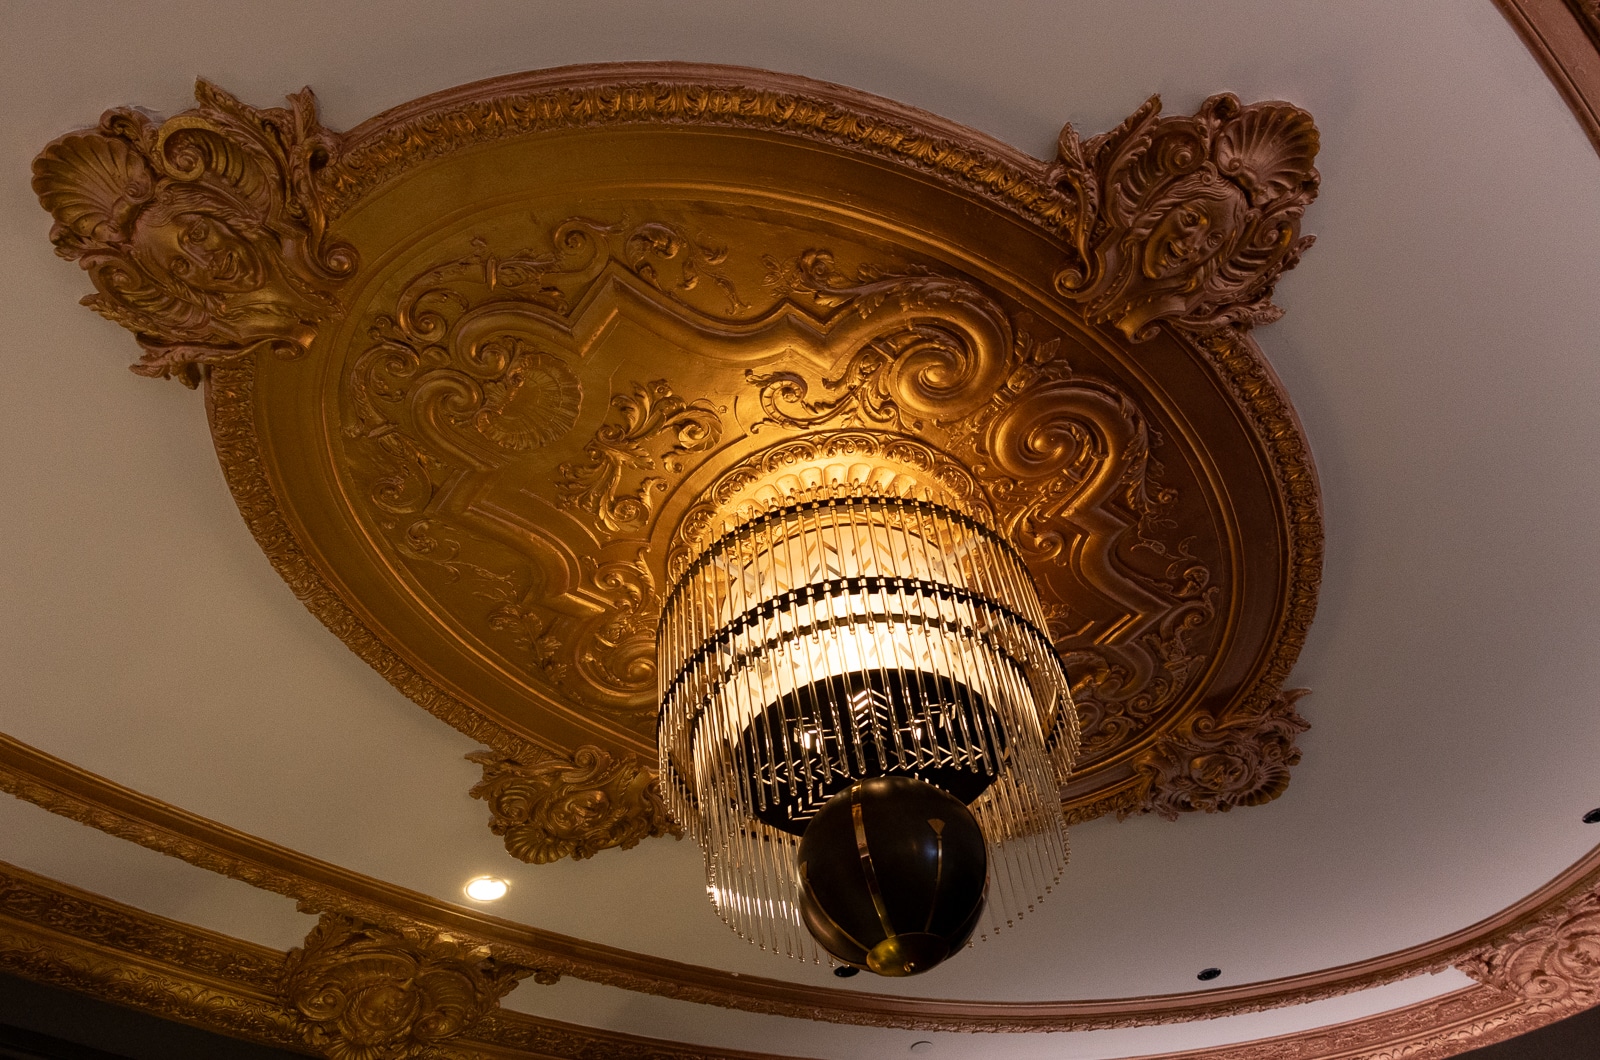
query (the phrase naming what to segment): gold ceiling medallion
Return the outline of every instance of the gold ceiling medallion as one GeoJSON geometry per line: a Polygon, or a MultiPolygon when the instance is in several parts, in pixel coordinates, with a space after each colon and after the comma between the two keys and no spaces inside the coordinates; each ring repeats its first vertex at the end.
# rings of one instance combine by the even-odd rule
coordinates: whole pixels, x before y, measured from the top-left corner
{"type": "Polygon", "coordinates": [[[657,616],[683,564],[757,488],[799,465],[929,480],[995,528],[1037,581],[1047,633],[1070,678],[1083,738],[1063,795],[1067,818],[1251,806],[1282,793],[1304,724],[1283,686],[1315,609],[1323,540],[1315,471],[1292,408],[1248,332],[1278,316],[1271,287],[1309,244],[1298,225],[1317,188],[1315,125],[1299,108],[1214,96],[1192,117],[1162,116],[1154,98],[1113,132],[1083,140],[1068,126],[1048,164],[934,117],[850,90],[753,70],[633,63],[532,73],[468,86],[409,104],[341,135],[319,126],[308,91],[287,109],[255,110],[202,82],[196,109],[160,124],[124,108],[44,149],[34,179],[59,251],[91,273],[93,307],[133,330],[146,351],[136,371],[205,384],[220,461],[253,534],[305,604],[407,696],[493,749],[476,756],[495,830],[524,861],[580,856],[673,831],[654,786],[657,616]]]}

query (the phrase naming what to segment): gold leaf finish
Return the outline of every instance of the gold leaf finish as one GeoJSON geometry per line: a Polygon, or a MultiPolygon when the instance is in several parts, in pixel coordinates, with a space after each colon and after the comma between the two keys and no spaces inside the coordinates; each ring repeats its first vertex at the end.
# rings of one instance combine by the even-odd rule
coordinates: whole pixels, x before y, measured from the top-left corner
{"type": "Polygon", "coordinates": [[[267,351],[292,358],[308,350],[321,324],[341,312],[337,293],[359,262],[350,246],[326,239],[326,211],[314,177],[336,148],[336,138],[319,124],[309,90],[289,96],[290,107],[257,110],[202,79],[196,86],[197,109],[160,124],[132,107],[108,111],[97,129],[63,137],[45,149],[34,164],[34,189],[56,222],[50,234],[60,256],[80,262],[98,291],[84,303],[135,333],[145,351],[134,371],[198,385],[201,367],[267,351]]]}
{"type": "Polygon", "coordinates": [[[437,1046],[470,1030],[529,970],[499,964],[487,952],[471,948],[447,934],[395,933],[342,916],[324,916],[302,946],[290,951],[283,965],[283,995],[298,1015],[306,1043],[330,1060],[412,1060],[429,1054],[437,1046]]]}
{"type": "Polygon", "coordinates": [[[1287,690],[1264,711],[1243,712],[1218,719],[1201,713],[1185,720],[1133,761],[1139,780],[1130,806],[1119,810],[1119,817],[1134,812],[1152,812],[1174,821],[1182,811],[1225,812],[1239,806],[1258,805],[1278,797],[1288,787],[1290,767],[1299,763],[1301,755],[1294,739],[1309,727],[1294,706],[1308,689],[1287,690]]]}
{"type": "Polygon", "coordinates": [[[493,752],[476,752],[466,757],[483,768],[484,778],[469,794],[486,802],[491,812],[490,831],[504,839],[507,852],[524,863],[545,864],[565,858],[586,859],[606,848],[629,849],[647,837],[682,834],[666,813],[654,770],[630,755],[618,760],[594,746],[579,747],[570,759],[553,755],[509,757],[493,752]]]}
{"type": "Polygon", "coordinates": [[[120,316],[148,347],[148,370],[206,382],[219,459],[257,541],[310,609],[409,697],[492,749],[481,794],[509,847],[531,860],[575,856],[669,832],[640,763],[654,758],[655,620],[675,559],[753,467],[770,477],[801,447],[827,447],[838,473],[873,489],[920,467],[988,513],[1030,564],[1081,712],[1084,753],[1062,796],[1068,818],[1237,806],[1276,794],[1295,756],[1278,727],[1239,720],[1270,715],[1313,613],[1322,549],[1316,480],[1298,423],[1246,330],[1272,317],[1271,283],[1300,253],[1299,216],[1315,192],[1316,129],[1297,107],[1214,97],[1192,118],[1161,117],[1151,103],[1111,133],[1082,142],[1067,129],[1055,163],[1029,159],[969,131],[849,90],[759,72],[658,64],[522,75],[425,99],[343,135],[319,127],[307,92],[289,110],[255,111],[203,85],[199,108],[162,125],[122,111],[45,149],[35,174],[59,244],[99,277],[138,266],[161,196],[205,195],[222,230],[250,235],[167,271],[251,286],[218,302],[187,295],[183,329],[120,316]],[[1229,760],[1271,762],[1269,783],[1227,780],[1218,753],[1199,767],[1180,763],[1182,748],[1226,731],[1229,760]],[[260,305],[296,322],[258,350],[260,305]]]}
{"type": "Polygon", "coordinates": [[[1273,284],[1314,241],[1298,234],[1303,209],[1315,197],[1320,177],[1313,166],[1319,136],[1309,114],[1283,102],[1242,106],[1236,96],[1225,94],[1210,97],[1193,117],[1160,117],[1160,97],[1153,97],[1117,129],[1082,142],[1070,124],[1063,128],[1050,178],[1075,204],[1069,219],[1076,260],[1056,273],[1056,285],[1063,295],[1082,306],[1090,319],[1110,321],[1134,342],[1151,338],[1158,320],[1197,332],[1269,323],[1283,314],[1270,300],[1273,284]]]}
{"type": "Polygon", "coordinates": [[[1600,894],[1590,893],[1578,896],[1561,907],[1549,911],[1534,924],[1511,934],[1497,945],[1456,964],[1461,970],[1484,984],[1532,1002],[1570,1008],[1583,1008],[1600,1002],[1600,894]]]}

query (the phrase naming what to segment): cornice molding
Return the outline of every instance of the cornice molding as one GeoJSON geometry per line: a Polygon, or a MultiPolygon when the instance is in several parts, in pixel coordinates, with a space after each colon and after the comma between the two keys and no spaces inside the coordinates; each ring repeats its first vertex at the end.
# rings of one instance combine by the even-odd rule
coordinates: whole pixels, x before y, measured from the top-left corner
{"type": "Polygon", "coordinates": [[[1593,0],[1494,0],[1497,7],[1517,32],[1565,101],[1594,147],[1600,152],[1600,5],[1593,0]]]}
{"type": "Polygon", "coordinates": [[[1102,1029],[1186,1022],[1264,1010],[1347,994],[1452,966],[1477,967],[1493,949],[1523,932],[1561,916],[1600,887],[1600,847],[1527,898],[1472,926],[1424,944],[1341,967],[1256,984],[1181,995],[1044,1003],[980,1002],[909,998],[833,990],[731,973],[621,950],[526,926],[444,902],[334,866],[149,798],[0,734],[0,789],[61,815],[201,867],[295,899],[304,911],[351,917],[395,932],[446,932],[508,964],[536,970],[536,978],[566,975],[614,987],[758,1013],[848,1024],[948,1031],[1031,1032],[1102,1029]]]}
{"type": "Polygon", "coordinates": [[[409,1060],[414,1057],[447,1056],[455,1060],[562,1057],[577,1060],[786,1060],[772,1054],[714,1050],[588,1028],[492,1008],[492,1002],[526,970],[484,967],[484,958],[449,937],[389,934],[336,918],[326,918],[314,928],[304,948],[286,953],[160,917],[0,862],[0,971],[235,1038],[340,1060],[409,1060]],[[404,1012],[406,1036],[370,1037],[330,1030],[338,1021],[323,1017],[332,1006],[346,1006],[368,1018],[351,1021],[368,1032],[404,1012]],[[416,990],[430,995],[424,1007],[391,1006],[390,982],[399,990],[416,990]],[[457,979],[480,991],[469,1014],[457,979]],[[417,1010],[431,1014],[423,1035],[412,1035],[417,1010]],[[417,974],[393,976],[396,968],[417,974]]]}
{"type": "MultiPolygon", "coordinates": [[[[390,1039],[372,1046],[327,1031],[333,1019],[312,1019],[294,999],[325,982],[339,981],[325,996],[354,1005],[381,992],[392,965],[424,968],[424,976],[397,979],[405,989],[466,957],[469,971],[489,967],[486,989],[496,997],[525,971],[499,967],[453,938],[372,931],[343,918],[323,918],[304,948],[287,954],[158,917],[0,862],[0,970],[232,1037],[297,1050],[312,1044],[318,1056],[394,1060],[424,1053],[415,1038],[390,1039]],[[346,948],[353,936],[359,951],[322,960],[334,974],[308,975],[306,953],[326,954],[346,948]]],[[[1163,1054],[1147,1060],[1439,1060],[1529,1031],[1574,1013],[1593,1001],[1591,970],[1579,965],[1577,979],[1590,985],[1589,992],[1566,990],[1560,998],[1528,996],[1530,991],[1479,985],[1397,1010],[1316,1030],[1204,1050],[1163,1054]]],[[[767,1054],[705,1049],[570,1025],[497,1008],[489,1000],[487,1009],[448,1025],[425,1041],[438,1054],[461,1059],[561,1057],[585,1060],[625,1057],[649,1060],[777,1060],[767,1054]]],[[[1533,935],[1589,922],[1599,899],[1592,891],[1565,906],[1565,915],[1531,929],[1533,935]]],[[[1484,952],[1486,965],[1517,965],[1527,949],[1530,929],[1522,929],[1484,952]]],[[[317,1015],[327,1015],[321,996],[311,1007],[317,1015]]],[[[447,967],[444,983],[461,974],[447,967]]]]}

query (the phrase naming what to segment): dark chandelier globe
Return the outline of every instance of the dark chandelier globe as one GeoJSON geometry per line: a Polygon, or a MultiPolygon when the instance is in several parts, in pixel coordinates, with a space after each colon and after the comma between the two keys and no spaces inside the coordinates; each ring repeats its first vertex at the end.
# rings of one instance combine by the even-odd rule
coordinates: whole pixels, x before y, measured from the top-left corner
{"type": "Polygon", "coordinates": [[[919,974],[1027,912],[1058,882],[1067,854],[1057,794],[1077,746],[1076,716],[1031,578],[1013,549],[974,508],[906,472],[871,476],[823,466],[750,492],[677,563],[657,634],[662,703],[659,725],[660,770],[669,810],[693,832],[704,852],[709,896],[732,929],[759,946],[810,961],[822,958],[887,976],[919,974]]]}

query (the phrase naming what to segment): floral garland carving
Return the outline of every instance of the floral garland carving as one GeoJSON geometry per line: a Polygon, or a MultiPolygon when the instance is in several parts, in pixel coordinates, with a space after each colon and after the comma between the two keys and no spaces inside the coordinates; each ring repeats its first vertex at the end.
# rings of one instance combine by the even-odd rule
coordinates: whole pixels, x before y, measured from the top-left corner
{"type": "Polygon", "coordinates": [[[337,137],[321,126],[309,90],[289,96],[289,108],[252,109],[204,79],[194,89],[198,107],[159,124],[132,107],[107,111],[97,128],[58,138],[35,159],[33,188],[55,220],[50,236],[60,256],[80,262],[97,289],[84,303],[134,333],[145,352],[133,370],[141,375],[176,378],[192,388],[200,383],[202,365],[231,362],[263,350],[294,357],[308,349],[320,325],[342,312],[335,293],[358,264],[352,247],[325,242],[326,210],[314,176],[337,149],[337,137]]]}
{"type": "Polygon", "coordinates": [[[596,746],[581,746],[568,758],[552,754],[509,756],[487,751],[468,754],[467,759],[483,767],[483,779],[469,793],[487,803],[491,812],[490,831],[503,838],[508,854],[530,864],[545,864],[569,857],[582,861],[607,848],[630,849],[646,838],[668,835],[681,836],[681,830],[667,815],[654,771],[632,754],[617,760],[596,746]]]}
{"type": "Polygon", "coordinates": [[[1271,301],[1272,286],[1283,272],[1293,267],[1315,238],[1299,236],[1300,216],[1316,195],[1319,179],[1313,164],[1320,142],[1310,114],[1285,102],[1242,105],[1231,93],[1208,98],[1194,117],[1160,117],[1160,98],[1154,96],[1117,128],[1083,142],[1069,123],[1060,134],[1057,159],[1045,178],[1072,198],[1069,228],[1077,259],[1055,274],[1056,289],[1094,321],[1111,322],[1132,341],[1153,338],[1157,321],[1198,333],[1270,323],[1283,314],[1271,301]]]}
{"type": "Polygon", "coordinates": [[[1265,711],[1232,712],[1219,719],[1205,712],[1190,716],[1134,760],[1133,768],[1138,780],[1132,807],[1118,809],[1119,818],[1134,812],[1153,812],[1166,820],[1176,820],[1181,811],[1226,812],[1238,806],[1257,806],[1280,796],[1289,784],[1289,768],[1299,763],[1301,754],[1294,740],[1310,726],[1297,712],[1294,705],[1309,690],[1293,689],[1282,692],[1265,711]]]}
{"type": "Polygon", "coordinates": [[[325,915],[300,947],[290,951],[283,964],[282,995],[298,1016],[305,1043],[330,1060],[414,1060],[432,1053],[436,1047],[467,1032],[532,970],[499,963],[485,949],[472,947],[446,933],[386,931],[347,917],[325,915]]]}

